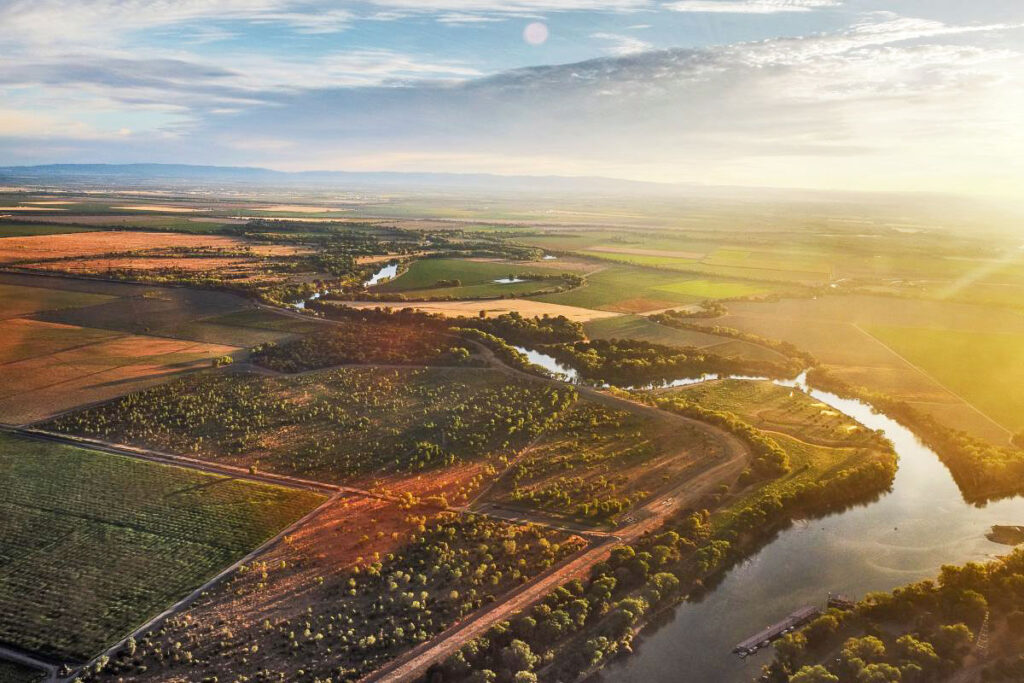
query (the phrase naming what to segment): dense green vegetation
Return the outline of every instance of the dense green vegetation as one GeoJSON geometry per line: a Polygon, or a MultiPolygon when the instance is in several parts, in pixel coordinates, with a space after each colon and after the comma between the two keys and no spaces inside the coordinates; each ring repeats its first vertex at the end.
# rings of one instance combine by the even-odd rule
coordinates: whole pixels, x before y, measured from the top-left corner
{"type": "Polygon", "coordinates": [[[690,347],[673,347],[634,340],[610,340],[596,339],[565,344],[547,345],[539,348],[561,362],[576,369],[582,377],[589,380],[623,386],[639,386],[658,384],[677,379],[698,377],[707,373],[749,375],[772,377],[792,377],[799,373],[803,366],[794,361],[784,362],[724,357],[690,347]]]}
{"type": "Polygon", "coordinates": [[[582,277],[572,273],[536,272],[537,268],[509,263],[443,258],[422,258],[413,262],[404,273],[373,288],[374,297],[381,300],[480,299],[535,295],[562,291],[582,284],[582,277]],[[497,282],[507,280],[524,280],[520,282],[497,282]]]}
{"type": "Polygon", "coordinates": [[[1014,446],[997,446],[947,426],[935,418],[900,400],[878,393],[867,392],[853,387],[820,368],[814,368],[808,375],[808,380],[812,385],[843,396],[861,399],[911,429],[924,443],[935,451],[949,469],[966,499],[976,503],[1024,493],[1024,449],[1014,446]]]}
{"type": "Polygon", "coordinates": [[[985,565],[973,563],[960,567],[944,565],[937,580],[927,580],[885,593],[870,593],[851,611],[831,610],[798,632],[789,635],[776,644],[776,656],[768,671],[770,681],[857,683],[864,681],[883,683],[910,683],[948,680],[969,665],[974,671],[969,680],[994,681],[1019,681],[1024,670],[1024,658],[1020,654],[1024,636],[1024,551],[1018,550],[1006,557],[985,565]],[[985,648],[977,648],[976,635],[983,631],[991,635],[985,648]]]}
{"type": "MultiPolygon", "coordinates": [[[[407,544],[379,559],[321,577],[320,599],[298,618],[270,620],[250,639],[210,623],[196,624],[187,615],[171,618],[162,629],[125,648],[99,675],[88,679],[114,680],[125,675],[144,677],[148,673],[176,674],[190,680],[213,680],[226,671],[256,660],[268,663],[258,678],[263,681],[288,679],[355,681],[402,652],[431,638],[456,621],[487,604],[584,546],[581,539],[531,526],[522,526],[471,516],[443,516],[437,522],[422,522],[407,544]]],[[[256,563],[219,590],[259,596],[264,585],[289,568],[256,563]]]]}
{"type": "Polygon", "coordinates": [[[575,399],[575,391],[527,381],[512,381],[500,372],[484,370],[391,370],[362,368],[337,370],[292,377],[222,374],[197,376],[133,394],[107,404],[62,417],[48,424],[50,429],[177,453],[185,453],[273,471],[338,481],[439,468],[461,462],[507,456],[521,448],[575,399]]]}
{"type": "Polygon", "coordinates": [[[0,434],[0,614],[0,641],[56,658],[87,659],[147,617],[154,615],[323,501],[320,495],[215,476],[103,453],[0,434]]]}

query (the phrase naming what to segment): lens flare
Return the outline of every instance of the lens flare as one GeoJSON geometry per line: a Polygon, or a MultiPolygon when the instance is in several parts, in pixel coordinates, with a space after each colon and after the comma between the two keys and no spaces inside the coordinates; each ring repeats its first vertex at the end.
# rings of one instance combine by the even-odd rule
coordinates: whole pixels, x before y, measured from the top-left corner
{"type": "Polygon", "coordinates": [[[547,41],[549,34],[548,26],[541,22],[532,22],[526,26],[523,32],[523,38],[528,44],[535,45],[542,45],[547,41]]]}

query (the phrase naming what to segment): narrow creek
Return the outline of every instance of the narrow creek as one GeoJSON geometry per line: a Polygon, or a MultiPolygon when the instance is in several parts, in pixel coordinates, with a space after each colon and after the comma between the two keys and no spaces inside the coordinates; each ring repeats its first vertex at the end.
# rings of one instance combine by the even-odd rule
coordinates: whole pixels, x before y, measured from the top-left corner
{"type": "Polygon", "coordinates": [[[735,644],[805,604],[823,605],[829,591],[858,598],[868,591],[887,591],[904,584],[935,576],[942,565],[985,560],[1009,552],[1009,547],[988,541],[985,535],[993,523],[1024,524],[1024,498],[1008,499],[977,508],[965,502],[950,474],[934,452],[919,441],[911,431],[862,402],[806,387],[803,376],[792,381],[776,381],[780,385],[798,388],[871,429],[881,430],[892,442],[899,457],[899,468],[891,491],[876,501],[825,517],[795,524],[745,561],[732,569],[714,589],[698,601],[682,603],[664,625],[648,630],[636,644],[636,653],[607,667],[598,680],[645,683],[661,682],[728,683],[754,680],[774,651],[769,647],[744,660],[730,653],[735,644]]]}

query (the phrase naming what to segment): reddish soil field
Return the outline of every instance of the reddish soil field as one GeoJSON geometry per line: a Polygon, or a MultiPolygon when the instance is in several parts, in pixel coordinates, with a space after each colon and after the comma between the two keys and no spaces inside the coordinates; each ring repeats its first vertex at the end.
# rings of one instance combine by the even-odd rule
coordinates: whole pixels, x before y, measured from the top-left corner
{"type": "Polygon", "coordinates": [[[50,235],[4,238],[0,244],[0,263],[27,262],[59,258],[96,256],[109,253],[172,247],[195,248],[209,247],[231,249],[243,248],[246,244],[243,240],[233,237],[214,235],[200,235],[130,231],[99,231],[50,235]]]}
{"type": "Polygon", "coordinates": [[[37,421],[83,405],[100,402],[168,380],[181,373],[208,366],[211,359],[237,351],[235,347],[144,336],[128,335],[123,337],[0,365],[0,423],[21,424],[37,421]]]}

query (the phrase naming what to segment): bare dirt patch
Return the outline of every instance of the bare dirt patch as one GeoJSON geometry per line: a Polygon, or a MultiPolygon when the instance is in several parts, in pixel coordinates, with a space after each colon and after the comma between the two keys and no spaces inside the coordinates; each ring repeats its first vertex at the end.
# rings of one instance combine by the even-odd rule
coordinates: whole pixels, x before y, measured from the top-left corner
{"type": "Polygon", "coordinates": [[[477,300],[455,301],[419,302],[343,302],[343,305],[358,308],[378,308],[396,309],[411,308],[429,313],[436,313],[451,317],[477,317],[482,310],[488,318],[516,311],[525,317],[541,316],[546,314],[553,317],[564,316],[569,319],[581,322],[617,316],[618,312],[601,311],[571,306],[516,299],[503,300],[477,300]]]}

